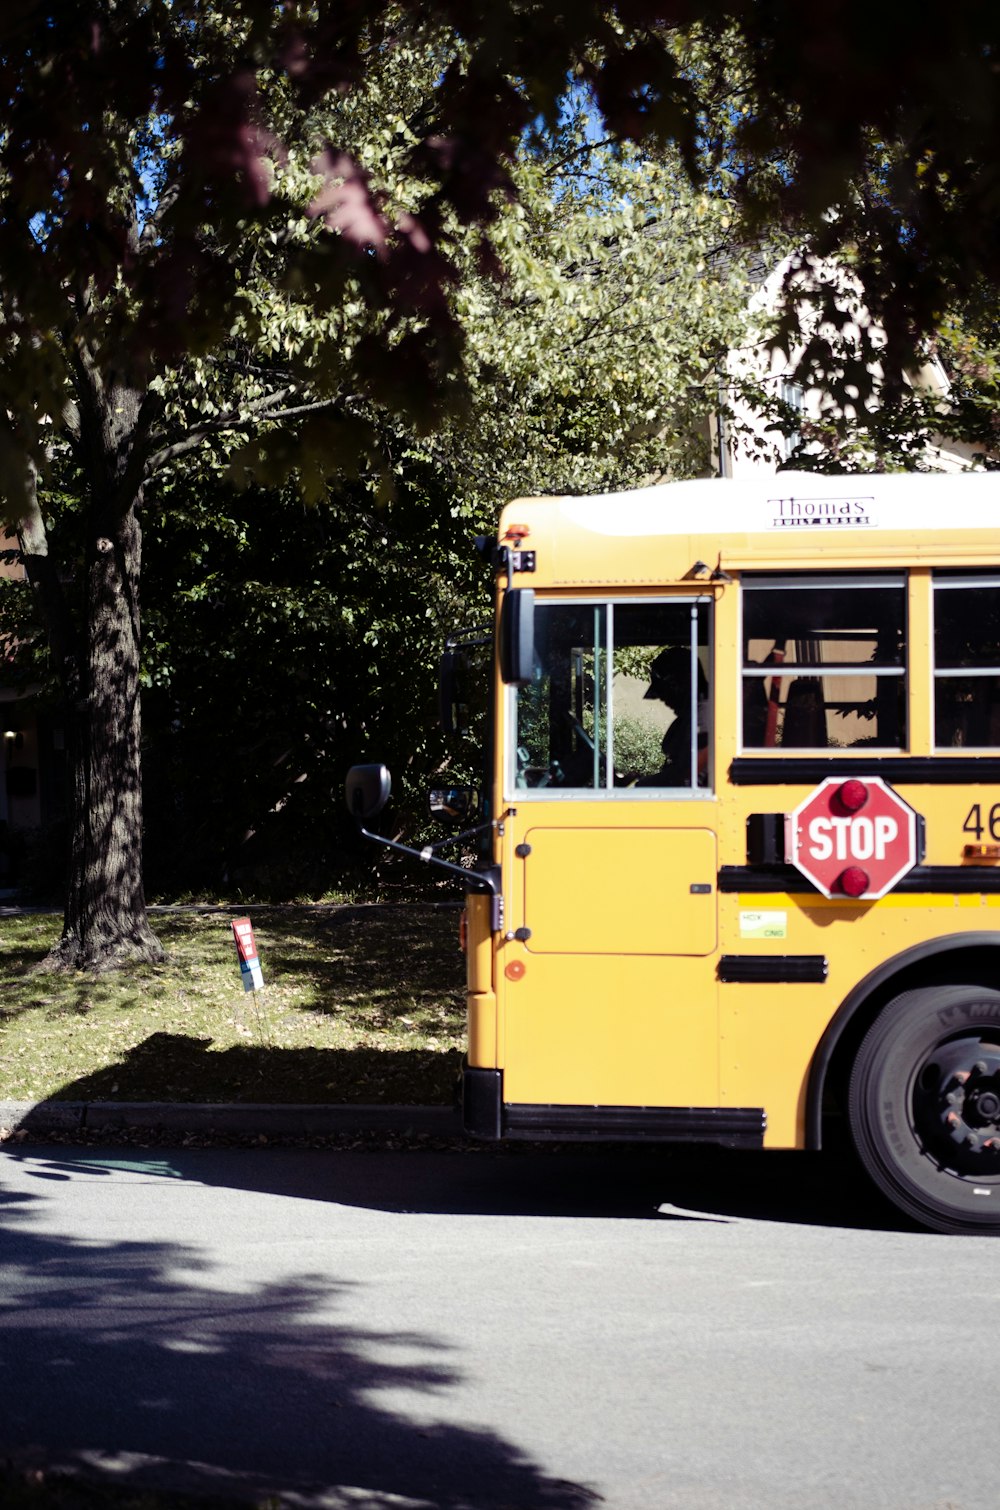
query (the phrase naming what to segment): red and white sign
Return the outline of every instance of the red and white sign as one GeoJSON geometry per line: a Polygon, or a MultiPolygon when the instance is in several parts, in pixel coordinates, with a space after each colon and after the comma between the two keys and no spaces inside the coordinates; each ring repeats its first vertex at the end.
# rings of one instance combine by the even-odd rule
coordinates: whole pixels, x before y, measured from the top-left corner
{"type": "Polygon", "coordinates": [[[786,859],[826,896],[874,899],[883,896],[916,864],[918,858],[917,813],[879,777],[831,777],[822,782],[785,820],[786,859]]]}
{"type": "Polygon", "coordinates": [[[250,918],[239,918],[232,921],[232,927],[238,953],[243,984],[245,992],[263,990],[263,978],[250,918]]]}

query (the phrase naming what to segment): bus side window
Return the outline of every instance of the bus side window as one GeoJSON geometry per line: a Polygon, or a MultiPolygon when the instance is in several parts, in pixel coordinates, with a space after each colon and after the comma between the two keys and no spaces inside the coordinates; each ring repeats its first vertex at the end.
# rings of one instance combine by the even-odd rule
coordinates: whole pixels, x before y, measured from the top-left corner
{"type": "Polygon", "coordinates": [[[1000,575],[941,572],[934,578],[934,624],[935,744],[937,748],[1000,749],[1000,575]]]}
{"type": "Polygon", "coordinates": [[[905,748],[906,633],[905,580],[902,575],[820,574],[743,576],[743,748],[806,749],[905,748]]]}

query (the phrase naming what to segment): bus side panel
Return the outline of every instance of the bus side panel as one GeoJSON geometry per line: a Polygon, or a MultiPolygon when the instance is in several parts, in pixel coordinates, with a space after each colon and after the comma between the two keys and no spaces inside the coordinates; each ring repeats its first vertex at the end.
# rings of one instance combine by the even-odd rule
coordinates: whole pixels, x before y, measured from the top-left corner
{"type": "Polygon", "coordinates": [[[505,1102],[607,1106],[718,1106],[718,1025],[714,958],[529,954],[522,944],[510,941],[500,951],[503,986],[502,1033],[505,1065],[504,1098],[505,1102]]]}
{"type": "Polygon", "coordinates": [[[998,916],[991,899],[977,895],[913,897],[896,893],[873,903],[854,905],[809,894],[746,894],[723,899],[722,922],[726,946],[747,955],[822,956],[828,963],[828,977],[822,984],[785,981],[763,983],[729,982],[719,986],[721,1104],[729,1106],[763,1105],[767,1112],[766,1147],[804,1147],[806,1142],[806,1097],[813,1058],[830,1018],[855,986],[886,959],[906,952],[916,940],[955,937],[993,927],[998,916]],[[786,930],[784,937],[764,945],[745,934],[762,927],[786,930]]]}

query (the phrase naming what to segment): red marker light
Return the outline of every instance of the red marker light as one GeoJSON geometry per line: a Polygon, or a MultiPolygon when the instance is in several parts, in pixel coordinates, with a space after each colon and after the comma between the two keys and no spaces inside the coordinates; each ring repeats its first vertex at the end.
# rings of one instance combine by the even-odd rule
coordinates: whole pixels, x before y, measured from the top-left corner
{"type": "Polygon", "coordinates": [[[842,805],[848,812],[855,813],[865,806],[869,798],[869,790],[863,781],[856,779],[849,779],[838,788],[837,794],[842,805]]]}
{"type": "Polygon", "coordinates": [[[859,866],[852,865],[845,868],[838,879],[838,884],[842,892],[849,897],[859,897],[868,891],[870,883],[869,874],[859,866]]]}
{"type": "Polygon", "coordinates": [[[531,532],[529,525],[518,523],[512,523],[506,530],[504,538],[512,541],[518,544],[525,538],[529,536],[531,532]]]}

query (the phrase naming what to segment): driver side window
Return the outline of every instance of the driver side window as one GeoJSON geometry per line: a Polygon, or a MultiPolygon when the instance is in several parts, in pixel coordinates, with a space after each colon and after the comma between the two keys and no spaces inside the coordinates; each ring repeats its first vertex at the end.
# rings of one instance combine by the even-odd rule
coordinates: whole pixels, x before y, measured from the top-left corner
{"type": "Polygon", "coordinates": [[[709,745],[708,602],[691,600],[662,602],[640,600],[627,603],[537,603],[535,617],[535,672],[532,682],[516,691],[515,784],[518,789],[549,788],[570,791],[607,791],[636,788],[687,790],[707,786],[709,745]]]}
{"type": "Polygon", "coordinates": [[[550,786],[595,789],[604,786],[607,728],[605,719],[607,652],[607,609],[605,605],[540,605],[535,608],[535,674],[531,684],[519,690],[517,705],[517,787],[550,786]]]}

